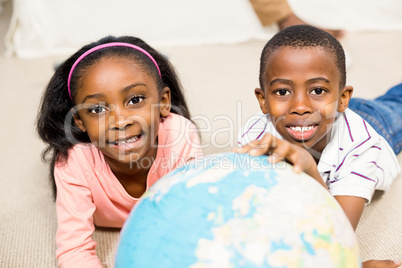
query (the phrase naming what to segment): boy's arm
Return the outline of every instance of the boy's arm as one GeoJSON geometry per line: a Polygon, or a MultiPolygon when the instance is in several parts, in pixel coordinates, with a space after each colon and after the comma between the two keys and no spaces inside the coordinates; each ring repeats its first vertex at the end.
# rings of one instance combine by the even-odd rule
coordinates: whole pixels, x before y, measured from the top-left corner
{"type": "Polygon", "coordinates": [[[269,155],[268,159],[270,163],[274,164],[279,162],[284,159],[291,163],[296,173],[305,172],[313,178],[319,183],[326,189],[328,189],[318,171],[316,162],[308,151],[296,145],[292,144],[287,141],[279,139],[274,136],[270,134],[265,134],[262,139],[253,141],[239,148],[232,149],[234,152],[241,153],[248,153],[253,156],[265,155],[269,155]]]}
{"type": "Polygon", "coordinates": [[[362,263],[362,267],[365,268],[395,268],[400,267],[401,264],[402,266],[402,262],[398,261],[396,262],[392,260],[370,260],[362,263]]]}
{"type": "MultiPolygon", "coordinates": [[[[235,152],[242,153],[248,153],[255,156],[267,154],[271,154],[268,159],[271,163],[277,163],[282,160],[285,159],[294,166],[294,170],[298,173],[302,171],[313,177],[318,182],[327,190],[329,189],[325,184],[317,168],[316,162],[308,151],[296,145],[292,144],[287,141],[279,139],[270,134],[265,134],[261,140],[256,140],[245,145],[239,148],[234,149],[235,152]]],[[[355,230],[356,228],[362,213],[366,202],[366,199],[354,196],[335,196],[335,198],[341,206],[352,225],[355,230]]]]}
{"type": "Polygon", "coordinates": [[[335,196],[335,198],[342,208],[351,223],[354,230],[355,230],[357,226],[363,211],[367,200],[361,197],[351,196],[335,196]]]}
{"type": "MultiPolygon", "coordinates": [[[[233,150],[234,152],[243,153],[248,153],[255,156],[267,154],[271,154],[268,159],[272,163],[276,163],[284,159],[293,164],[294,168],[296,172],[304,171],[312,177],[328,190],[328,189],[318,171],[317,166],[313,158],[308,151],[304,149],[285,141],[279,139],[267,133],[261,140],[256,140],[233,150]]],[[[337,195],[335,198],[342,208],[352,225],[354,229],[356,229],[366,203],[366,199],[361,197],[353,196],[337,195]]],[[[395,268],[400,266],[402,262],[395,262],[391,260],[370,260],[363,262],[363,268],[395,268]]]]}

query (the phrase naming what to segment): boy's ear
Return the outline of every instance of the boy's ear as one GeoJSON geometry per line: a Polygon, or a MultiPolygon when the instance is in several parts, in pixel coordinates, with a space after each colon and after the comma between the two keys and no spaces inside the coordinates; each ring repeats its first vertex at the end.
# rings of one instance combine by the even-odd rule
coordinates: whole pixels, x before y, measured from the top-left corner
{"type": "Polygon", "coordinates": [[[161,95],[160,104],[160,113],[162,117],[166,117],[169,115],[171,108],[171,98],[170,89],[167,87],[165,87],[161,95]]]}
{"type": "Polygon", "coordinates": [[[345,86],[341,92],[338,104],[338,112],[342,113],[343,112],[345,111],[348,106],[348,105],[353,93],[353,87],[351,86],[345,86]]]}
{"type": "Polygon", "coordinates": [[[86,129],[82,121],[79,116],[77,111],[72,111],[74,110],[70,111],[73,113],[73,119],[75,124],[81,131],[86,132],[86,129]]]}
{"type": "Polygon", "coordinates": [[[264,91],[262,89],[258,88],[256,88],[255,91],[255,95],[259,103],[261,111],[265,114],[269,113],[268,112],[268,109],[265,98],[264,91]]]}

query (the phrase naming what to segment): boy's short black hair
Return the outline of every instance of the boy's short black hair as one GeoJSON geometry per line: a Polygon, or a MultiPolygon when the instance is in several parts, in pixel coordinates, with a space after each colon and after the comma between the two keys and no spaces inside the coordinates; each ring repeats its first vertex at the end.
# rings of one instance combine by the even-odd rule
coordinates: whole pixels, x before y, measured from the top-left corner
{"type": "Polygon", "coordinates": [[[310,25],[295,25],[286,28],[274,35],[267,43],[263,49],[260,60],[260,67],[259,80],[261,89],[263,89],[263,76],[266,70],[266,66],[272,52],[280,48],[287,47],[296,48],[317,47],[321,47],[325,50],[334,55],[336,59],[336,64],[340,74],[340,88],[342,89],[346,84],[346,78],[345,55],[342,46],[337,39],[327,32],[310,25]]]}

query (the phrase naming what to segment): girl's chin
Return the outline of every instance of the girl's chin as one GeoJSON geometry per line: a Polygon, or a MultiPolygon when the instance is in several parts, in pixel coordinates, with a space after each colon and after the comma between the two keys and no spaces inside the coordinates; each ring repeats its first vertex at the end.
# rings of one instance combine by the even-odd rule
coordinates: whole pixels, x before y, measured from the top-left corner
{"type": "MultiPolygon", "coordinates": [[[[156,156],[156,150],[154,154],[153,151],[135,150],[135,152],[131,151],[125,151],[127,150],[120,151],[112,150],[112,152],[111,152],[109,147],[109,152],[104,152],[104,154],[107,154],[109,159],[113,159],[112,161],[116,164],[129,165],[131,169],[132,168],[139,169],[149,169],[154,161],[154,160],[156,156]]],[[[148,150],[152,150],[151,148],[148,150]]]]}
{"type": "Polygon", "coordinates": [[[105,158],[111,160],[116,163],[124,164],[128,164],[132,163],[137,162],[143,158],[143,154],[138,152],[127,152],[126,150],[120,151],[114,149],[112,150],[111,151],[109,147],[109,150],[103,150],[102,152],[105,156],[105,158]]]}

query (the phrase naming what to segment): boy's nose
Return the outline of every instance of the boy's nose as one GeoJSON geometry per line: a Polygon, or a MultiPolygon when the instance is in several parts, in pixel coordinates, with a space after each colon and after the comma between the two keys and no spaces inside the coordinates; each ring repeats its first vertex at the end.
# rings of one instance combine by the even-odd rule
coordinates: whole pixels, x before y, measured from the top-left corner
{"type": "Polygon", "coordinates": [[[307,95],[302,93],[303,94],[295,94],[293,98],[292,99],[290,113],[293,113],[301,115],[308,113],[312,113],[313,111],[312,107],[311,102],[307,95]]]}

